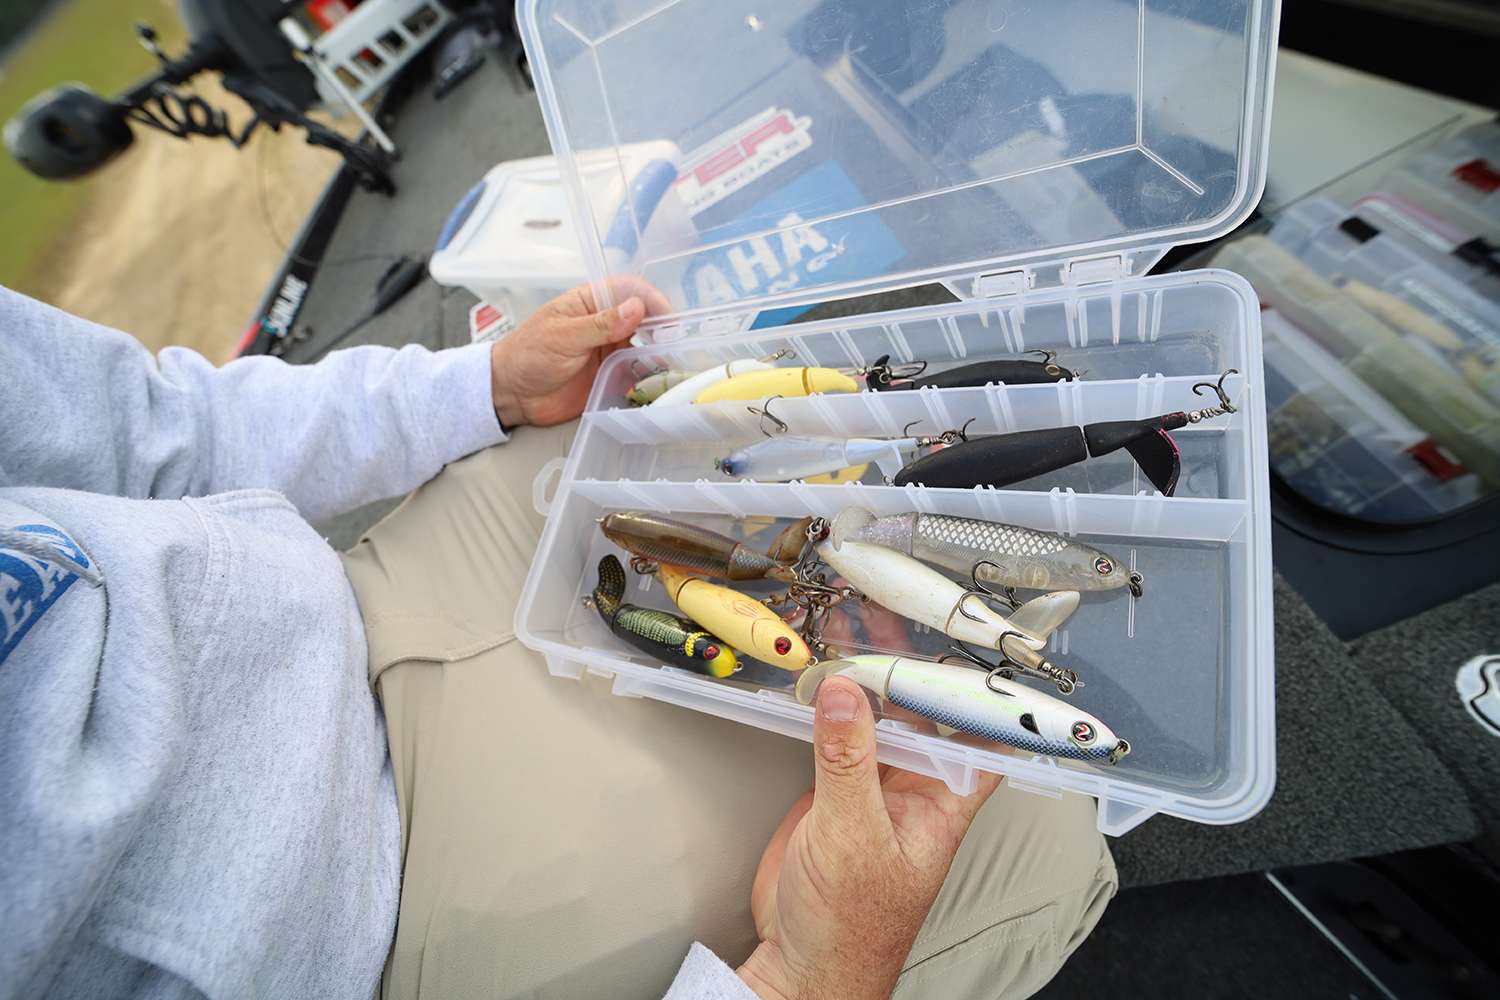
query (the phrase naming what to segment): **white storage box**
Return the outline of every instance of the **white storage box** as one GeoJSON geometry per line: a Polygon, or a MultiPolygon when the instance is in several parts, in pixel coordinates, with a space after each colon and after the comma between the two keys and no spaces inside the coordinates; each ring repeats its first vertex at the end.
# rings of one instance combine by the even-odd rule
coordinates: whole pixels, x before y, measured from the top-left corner
{"type": "MultiPolygon", "coordinates": [[[[580,159],[659,139],[683,149],[673,193],[694,223],[687,238],[643,231],[630,270],[661,286],[675,312],[648,321],[638,349],[614,354],[600,371],[571,455],[536,484],[548,521],[515,626],[558,676],[612,675],[619,695],[649,696],[808,740],[813,712],[789,695],[794,675],[753,664],[727,684],[662,666],[616,640],[581,599],[593,589],[598,558],[614,550],[593,522],[612,510],[662,511],[759,542],[791,519],[860,504],[880,514],[920,510],[1007,521],[1076,536],[1116,554],[1146,576],[1144,597],[1091,595],[1053,642],[1053,655],[1085,678],[1075,703],[1108,722],[1136,748],[1115,767],[1098,767],[925,733],[892,718],[879,722],[881,759],[971,789],[978,769],[1005,773],[1012,784],[1053,795],[1059,788],[1099,796],[1099,828],[1120,834],[1158,811],[1212,824],[1242,821],[1265,805],[1275,780],[1269,517],[1258,303],[1247,282],[1222,270],[1143,276],[1170,244],[1222,236],[1250,212],[1262,189],[1276,4],[1242,0],[1127,4],[1103,0],[1065,0],[1026,9],[959,0],[946,3],[780,0],[750,10],[698,0],[600,5],[579,0],[526,0],[519,13],[524,39],[596,295],[607,296],[608,252],[580,159]],[[778,400],[775,410],[799,434],[893,434],[916,418],[930,434],[975,418],[970,434],[1147,416],[1207,403],[1191,386],[1237,368],[1227,384],[1239,412],[1182,431],[1183,478],[1176,497],[1157,495],[1124,455],[1109,456],[1000,491],[882,486],[878,476],[840,485],[737,483],[713,471],[712,457],[760,435],[743,402],[630,410],[623,395],[641,371],[658,366],[694,369],[786,348],[804,365],[861,366],[884,354],[940,366],[1052,347],[1084,380],[1056,385],[849,394],[778,400]],[[962,302],[740,334],[759,311],[941,280],[962,302]]],[[[898,640],[919,654],[940,652],[946,640],[906,623],[898,640]]],[[[869,644],[881,609],[852,609],[851,642],[869,644]]],[[[643,577],[627,592],[630,602],[668,607],[659,585],[643,577]]]]}
{"type": "MultiPolygon", "coordinates": [[[[589,279],[555,156],[544,156],[497,164],[458,204],[443,227],[428,270],[439,284],[464,287],[517,322],[560,293],[589,279]]],[[[604,231],[610,269],[627,270],[638,248],[634,225],[638,221],[648,234],[673,243],[688,238],[693,231],[678,199],[667,197],[675,178],[679,151],[671,142],[638,143],[622,150],[618,159],[612,151],[579,157],[576,162],[582,182],[589,186],[588,202],[599,210],[598,226],[604,231]]]]}

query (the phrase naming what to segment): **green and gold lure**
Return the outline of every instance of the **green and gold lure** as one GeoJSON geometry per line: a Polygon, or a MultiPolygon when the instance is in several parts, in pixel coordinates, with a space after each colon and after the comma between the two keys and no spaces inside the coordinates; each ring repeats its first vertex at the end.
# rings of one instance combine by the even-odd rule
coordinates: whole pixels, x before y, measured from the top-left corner
{"type": "Polygon", "coordinates": [[[728,677],[741,668],[734,650],[686,618],[666,612],[622,603],[627,578],[621,563],[613,554],[601,559],[598,569],[599,580],[592,594],[592,604],[613,632],[632,645],[669,664],[718,678],[728,677]]]}

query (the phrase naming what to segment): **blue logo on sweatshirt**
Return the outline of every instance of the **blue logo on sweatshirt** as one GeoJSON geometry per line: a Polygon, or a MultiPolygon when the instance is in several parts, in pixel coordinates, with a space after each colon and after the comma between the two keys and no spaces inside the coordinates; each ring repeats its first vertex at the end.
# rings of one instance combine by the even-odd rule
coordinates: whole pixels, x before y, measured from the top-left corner
{"type": "Polygon", "coordinates": [[[93,564],[69,536],[51,526],[39,524],[23,524],[0,534],[0,665],[4,662],[33,626],[79,578],[72,565],[88,570],[93,564]],[[17,532],[36,536],[38,544],[18,547],[17,532]],[[50,548],[65,558],[54,561],[43,557],[41,553],[50,548]],[[12,544],[7,544],[7,533],[12,544]]]}

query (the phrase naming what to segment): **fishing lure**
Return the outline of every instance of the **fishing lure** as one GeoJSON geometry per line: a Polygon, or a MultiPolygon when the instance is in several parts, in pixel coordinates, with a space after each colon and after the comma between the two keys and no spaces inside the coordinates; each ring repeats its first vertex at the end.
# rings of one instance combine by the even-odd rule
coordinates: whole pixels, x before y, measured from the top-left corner
{"type": "Polygon", "coordinates": [[[878,359],[868,372],[866,381],[869,388],[876,391],[904,390],[931,387],[940,388],[981,387],[990,383],[1003,383],[1011,385],[1056,383],[1080,378],[1082,373],[1068,369],[1056,363],[1056,352],[1038,349],[1029,353],[1041,355],[1041,361],[1009,359],[984,361],[961,365],[928,375],[899,373],[889,366],[889,355],[878,359]]]}
{"type": "Polygon", "coordinates": [[[768,578],[785,581],[794,579],[790,567],[800,556],[807,540],[806,531],[811,518],[795,522],[778,536],[767,554],[762,554],[726,536],[698,526],[645,513],[617,512],[606,515],[599,523],[605,537],[638,558],[651,563],[673,565],[706,575],[737,581],[768,578]]]}
{"type": "Polygon", "coordinates": [[[688,371],[669,369],[655,371],[637,380],[626,393],[626,401],[637,406],[645,406],[658,400],[671,390],[694,378],[696,373],[688,371]]]}
{"type": "Polygon", "coordinates": [[[686,616],[745,654],[787,671],[799,671],[817,661],[804,639],[784,621],[762,603],[728,588],[688,574],[670,565],[659,565],[655,571],[671,599],[686,616]]]}
{"type": "Polygon", "coordinates": [[[627,583],[624,568],[615,556],[607,555],[599,563],[597,584],[589,602],[613,632],[635,647],[670,664],[718,678],[728,677],[741,668],[734,650],[688,619],[659,610],[621,603],[627,583]]]}
{"type": "Polygon", "coordinates": [[[961,574],[989,587],[1049,590],[1099,591],[1128,587],[1135,597],[1142,596],[1142,574],[1127,570],[1116,559],[1088,545],[1056,534],[1014,525],[947,515],[910,513],[877,518],[864,508],[848,507],[829,522],[828,539],[836,546],[848,541],[878,544],[961,574]]]}
{"type": "Polygon", "coordinates": [[[738,376],[774,368],[774,362],[793,355],[790,350],[780,350],[764,357],[735,359],[701,372],[687,374],[649,402],[656,406],[692,404],[701,393],[720,382],[738,376]]]}
{"type": "Polygon", "coordinates": [[[799,397],[819,393],[843,393],[858,392],[861,386],[851,375],[839,369],[816,367],[779,367],[750,372],[729,378],[710,386],[693,399],[697,403],[708,403],[729,400],[750,400],[773,396],[799,397]]]}
{"type": "Polygon", "coordinates": [[[811,704],[822,681],[830,676],[847,676],[887,702],[964,733],[1026,751],[1101,764],[1114,764],[1131,752],[1131,745],[1097,717],[1071,704],[1015,682],[1005,683],[997,672],[984,673],[958,665],[887,655],[863,655],[825,661],[804,672],[796,683],[796,696],[802,704],[811,704]]]}
{"type": "Polygon", "coordinates": [[[746,407],[761,418],[761,429],[767,439],[736,450],[726,457],[715,460],[715,468],[727,475],[762,481],[788,481],[833,473],[874,463],[879,464],[887,475],[895,475],[906,463],[908,455],[923,448],[943,446],[964,440],[958,431],[949,431],[937,436],[878,438],[861,437],[845,438],[787,435],[788,424],[770,411],[770,398],[761,407],[746,407]],[[767,419],[774,425],[774,432],[766,428],[767,419]]]}
{"type": "Polygon", "coordinates": [[[1135,420],[1107,421],[1085,425],[1016,432],[980,437],[922,456],[903,468],[893,479],[893,484],[970,489],[979,486],[1003,487],[1125,448],[1155,487],[1165,496],[1173,496],[1181,470],[1180,452],[1169,431],[1236,411],[1223,388],[1224,379],[1238,371],[1230,368],[1215,382],[1196,383],[1192,390],[1198,395],[1206,387],[1218,394],[1219,406],[1135,420]]]}
{"type": "Polygon", "coordinates": [[[1064,695],[1077,686],[1077,673],[1051,664],[1043,654],[1048,637],[1077,609],[1081,598],[1077,590],[1044,594],[1018,607],[1007,618],[984,601],[985,594],[967,589],[910,556],[879,545],[825,538],[816,546],[817,555],[861,594],[895,613],[946,634],[958,642],[997,651],[1009,667],[1052,680],[1064,695]]]}

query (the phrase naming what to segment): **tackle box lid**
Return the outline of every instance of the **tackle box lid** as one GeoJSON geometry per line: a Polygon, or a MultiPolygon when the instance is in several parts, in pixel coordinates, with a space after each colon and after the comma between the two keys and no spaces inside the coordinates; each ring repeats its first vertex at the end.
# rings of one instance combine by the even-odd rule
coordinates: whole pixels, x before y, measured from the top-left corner
{"type": "Polygon", "coordinates": [[[650,320],[644,340],[738,331],[760,312],[940,281],[962,299],[1142,274],[1172,245],[1213,239],[1233,229],[1256,205],[1264,183],[1278,0],[771,0],[746,5],[703,0],[520,0],[519,24],[589,278],[604,301],[606,274],[637,274],[663,289],[673,312],[650,320]],[[626,150],[642,142],[669,142],[679,151],[669,182],[632,192],[618,226],[600,227],[608,207],[594,204],[579,165],[613,153],[624,182],[626,150]],[[687,215],[690,226],[653,224],[687,215]]]}

